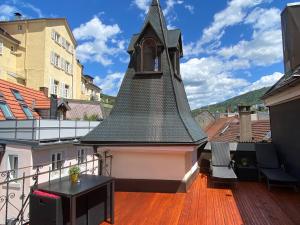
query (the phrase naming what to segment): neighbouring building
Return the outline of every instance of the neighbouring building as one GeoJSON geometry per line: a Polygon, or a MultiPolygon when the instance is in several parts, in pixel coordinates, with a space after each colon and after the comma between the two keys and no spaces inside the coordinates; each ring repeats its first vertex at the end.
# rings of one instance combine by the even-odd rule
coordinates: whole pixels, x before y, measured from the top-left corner
{"type": "Polygon", "coordinates": [[[300,151],[299,132],[298,128],[300,127],[300,78],[300,44],[299,40],[300,36],[300,3],[293,3],[288,5],[282,13],[282,22],[283,44],[284,59],[285,75],[272,87],[268,90],[262,98],[267,106],[269,107],[271,123],[272,140],[279,153],[287,171],[296,177],[300,179],[300,151]]]}
{"type": "Polygon", "coordinates": [[[204,130],[207,127],[213,124],[216,120],[216,119],[212,113],[206,110],[202,111],[196,115],[195,114],[194,118],[198,123],[200,127],[204,130]]]}
{"type": "MultiPolygon", "coordinates": [[[[44,165],[39,172],[50,172],[39,178],[39,182],[44,182],[50,179],[57,179],[61,173],[62,176],[68,176],[68,169],[63,169],[60,174],[60,168],[70,165],[84,164],[81,167],[82,171],[94,169],[95,163],[89,162],[94,159],[94,148],[87,146],[78,146],[74,145],[82,137],[94,129],[101,121],[90,121],[84,120],[85,110],[87,113],[91,111],[90,102],[81,102],[81,111],[77,112],[77,116],[82,118],[74,120],[57,120],[57,117],[50,119],[51,111],[59,111],[62,107],[69,108],[69,112],[73,113],[74,108],[72,104],[69,105],[60,99],[53,98],[49,99],[44,93],[21,85],[6,81],[0,79],[0,172],[1,170],[0,184],[6,179],[5,175],[5,171],[13,170],[9,178],[10,180],[19,179],[24,175],[31,176],[35,174],[37,166],[44,165]],[[54,104],[56,99],[57,104],[54,104]]],[[[12,208],[12,205],[19,209],[21,208],[21,203],[20,198],[22,194],[23,179],[9,182],[8,194],[14,194],[15,198],[11,198],[8,210],[9,219],[16,218],[18,212],[12,208]]],[[[30,189],[34,182],[31,178],[25,180],[24,192],[27,197],[30,189]]],[[[0,224],[4,224],[5,210],[0,210],[0,224]]],[[[1,185],[0,196],[5,196],[7,185],[1,185]]],[[[98,102],[99,110],[95,111],[101,115],[100,101],[98,102]]]]}
{"type": "Polygon", "coordinates": [[[19,49],[20,41],[16,39],[13,37],[3,29],[0,26],[0,77],[6,80],[23,84],[24,86],[24,80],[22,76],[22,71],[19,71],[17,67],[17,60],[19,53],[18,54],[19,49]]]}
{"type": "Polygon", "coordinates": [[[180,30],[168,30],[161,8],[157,0],[153,0],[150,7],[147,17],[140,33],[133,36],[128,49],[130,57],[130,62],[114,106],[110,115],[96,128],[87,135],[81,139],[81,145],[95,147],[100,154],[111,154],[113,158],[112,167],[112,176],[116,178],[116,190],[170,192],[187,191],[199,171],[198,164],[198,149],[208,141],[206,135],[192,117],[180,72],[180,59],[183,55],[182,48],[182,38],[180,30]]]}
{"type": "Polygon", "coordinates": [[[101,97],[101,88],[94,84],[94,78],[91,76],[87,75],[83,75],[81,81],[81,99],[84,100],[96,101],[100,101],[101,97]]]}
{"type": "Polygon", "coordinates": [[[205,150],[211,150],[210,142],[229,142],[231,151],[236,151],[237,149],[238,143],[248,143],[269,142],[271,141],[270,134],[270,120],[252,120],[250,106],[239,106],[239,116],[234,117],[230,117],[217,119],[215,123],[205,129],[208,136],[208,142],[206,146],[205,145],[205,150]]]}
{"type": "Polygon", "coordinates": [[[66,112],[66,119],[69,120],[80,120],[84,119],[93,120],[101,120],[105,119],[108,115],[107,115],[103,104],[97,101],[93,101],[77,100],[67,99],[69,100],[65,100],[67,104],[70,108],[70,110],[66,112]]]}
{"type": "Polygon", "coordinates": [[[26,86],[35,90],[42,90],[48,96],[54,94],[60,98],[90,100],[100,101],[100,88],[93,84],[92,77],[83,76],[83,67],[77,59],[76,52],[76,41],[66,19],[64,18],[53,18],[25,19],[19,16],[16,20],[10,21],[0,21],[0,77],[5,80],[26,86]]]}

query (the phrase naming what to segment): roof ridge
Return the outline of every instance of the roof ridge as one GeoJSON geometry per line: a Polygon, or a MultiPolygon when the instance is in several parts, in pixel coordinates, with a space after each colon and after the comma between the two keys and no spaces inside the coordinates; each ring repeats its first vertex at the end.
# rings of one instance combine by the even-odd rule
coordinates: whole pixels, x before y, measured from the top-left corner
{"type": "Polygon", "coordinates": [[[175,101],[177,112],[180,118],[187,133],[193,142],[194,141],[200,141],[198,140],[194,140],[194,139],[187,126],[183,119],[183,118],[179,109],[178,103],[177,100],[177,95],[175,90],[174,79],[173,73],[171,72],[172,70],[171,62],[169,53],[167,45],[167,37],[165,33],[165,30],[163,26],[163,20],[162,22],[163,13],[161,9],[160,5],[158,5],[158,13],[159,17],[160,27],[162,31],[162,36],[164,40],[163,39],[164,46],[166,50],[166,52],[168,64],[169,69],[171,73],[170,73],[172,85],[173,92],[175,99],[175,101]]]}

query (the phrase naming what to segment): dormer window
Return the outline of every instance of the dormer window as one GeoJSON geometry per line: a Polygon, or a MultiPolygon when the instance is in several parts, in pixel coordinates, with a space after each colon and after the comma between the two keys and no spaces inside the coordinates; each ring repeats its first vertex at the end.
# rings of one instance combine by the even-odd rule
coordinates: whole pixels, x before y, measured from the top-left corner
{"type": "Polygon", "coordinates": [[[170,54],[170,58],[172,65],[174,73],[177,78],[181,79],[180,74],[180,54],[178,50],[174,51],[171,51],[170,54]]]}
{"type": "Polygon", "coordinates": [[[141,57],[141,71],[144,72],[159,72],[161,69],[160,54],[160,50],[157,45],[157,42],[152,38],[147,38],[143,40],[142,43],[141,50],[142,48],[141,57]]]}

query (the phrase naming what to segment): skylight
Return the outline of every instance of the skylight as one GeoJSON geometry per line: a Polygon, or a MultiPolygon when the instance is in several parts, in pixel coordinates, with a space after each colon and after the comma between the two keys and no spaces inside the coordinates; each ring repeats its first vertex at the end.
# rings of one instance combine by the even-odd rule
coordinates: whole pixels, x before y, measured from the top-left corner
{"type": "Polygon", "coordinates": [[[19,91],[15,90],[12,90],[12,92],[17,100],[20,101],[24,101],[24,100],[19,91]]]}
{"type": "Polygon", "coordinates": [[[6,119],[14,119],[14,117],[8,105],[4,102],[0,102],[0,108],[3,114],[6,119]]]}

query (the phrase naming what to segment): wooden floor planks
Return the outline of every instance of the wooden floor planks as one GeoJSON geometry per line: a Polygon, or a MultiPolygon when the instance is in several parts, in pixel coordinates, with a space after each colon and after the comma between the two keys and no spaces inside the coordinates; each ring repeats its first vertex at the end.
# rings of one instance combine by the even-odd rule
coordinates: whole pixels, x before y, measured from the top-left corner
{"type": "MultiPolygon", "coordinates": [[[[265,184],[252,182],[239,182],[234,189],[213,187],[205,175],[200,173],[187,194],[180,193],[172,194],[150,193],[116,193],[115,220],[115,225],[215,225],[300,225],[300,193],[295,193],[289,189],[275,189],[270,192],[267,189],[265,184]]],[[[100,225],[105,225],[109,223],[103,223],[100,225]]]]}

